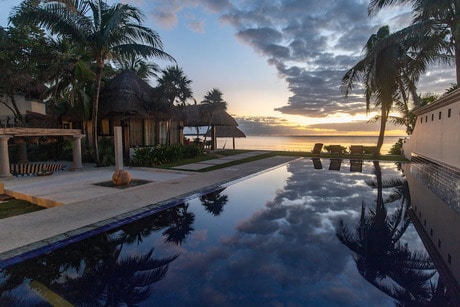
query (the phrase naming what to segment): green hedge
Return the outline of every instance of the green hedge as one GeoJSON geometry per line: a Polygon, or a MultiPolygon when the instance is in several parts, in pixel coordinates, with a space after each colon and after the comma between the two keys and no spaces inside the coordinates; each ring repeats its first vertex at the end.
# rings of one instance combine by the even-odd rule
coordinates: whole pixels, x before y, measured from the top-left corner
{"type": "Polygon", "coordinates": [[[137,166],[150,167],[172,162],[177,161],[181,159],[194,158],[203,154],[203,150],[201,146],[193,144],[187,145],[177,144],[172,145],[160,145],[149,147],[142,147],[134,149],[134,155],[131,161],[132,166],[137,166]]]}

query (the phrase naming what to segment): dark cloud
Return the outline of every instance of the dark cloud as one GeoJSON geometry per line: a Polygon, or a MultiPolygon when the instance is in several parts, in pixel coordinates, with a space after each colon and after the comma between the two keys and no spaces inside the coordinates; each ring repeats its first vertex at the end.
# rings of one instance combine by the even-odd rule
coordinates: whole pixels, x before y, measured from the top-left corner
{"type": "MultiPolygon", "coordinates": [[[[344,98],[341,88],[341,80],[346,71],[359,61],[363,47],[370,36],[384,25],[389,25],[392,31],[396,31],[408,25],[412,20],[411,9],[407,6],[386,8],[376,15],[368,16],[368,1],[356,0],[341,1],[329,0],[300,0],[256,1],[208,0],[166,1],[152,0],[159,2],[152,14],[166,25],[174,25],[177,21],[177,13],[181,8],[200,6],[220,15],[220,19],[233,27],[238,40],[254,49],[257,53],[266,58],[269,65],[273,66],[279,77],[285,81],[291,94],[287,102],[276,110],[286,114],[293,114],[314,117],[332,116],[341,113],[353,115],[365,112],[362,90],[357,86],[348,98],[344,98]]],[[[423,78],[419,88],[420,92],[442,92],[455,80],[453,67],[430,67],[430,74],[423,78]]],[[[204,31],[204,25],[197,21],[192,24],[197,31],[204,31]]]]}
{"type": "MultiPolygon", "coordinates": [[[[363,46],[371,34],[375,33],[380,26],[387,24],[395,31],[409,24],[412,18],[410,11],[405,6],[387,9],[372,18],[368,17],[368,1],[335,1],[329,0],[317,1],[295,0],[283,0],[281,1],[257,1],[249,5],[245,2],[236,2],[222,14],[222,19],[235,27],[238,39],[249,45],[267,58],[268,63],[274,66],[279,76],[285,80],[292,95],[288,100],[287,104],[276,109],[285,114],[297,114],[312,117],[322,117],[339,113],[346,113],[352,115],[365,112],[363,98],[355,95],[345,99],[340,89],[342,75],[359,60],[363,46]]],[[[353,93],[362,94],[358,87],[353,93]]],[[[421,91],[426,91],[428,87],[422,86],[421,91]]],[[[448,78],[453,76],[452,68],[448,78]]],[[[438,91],[439,86],[432,89],[438,91]]]]}

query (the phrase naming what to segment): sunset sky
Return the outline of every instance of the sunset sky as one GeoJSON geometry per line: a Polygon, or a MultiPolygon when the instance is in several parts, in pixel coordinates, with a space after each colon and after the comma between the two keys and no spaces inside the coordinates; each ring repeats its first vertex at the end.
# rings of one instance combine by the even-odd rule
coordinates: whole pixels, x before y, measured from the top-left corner
{"type": "MultiPolygon", "coordinates": [[[[228,105],[228,112],[237,117],[241,127],[247,124],[257,125],[265,131],[274,129],[285,134],[376,134],[379,125],[366,123],[374,114],[366,114],[362,91],[356,89],[349,98],[344,98],[340,90],[342,75],[360,59],[362,48],[369,37],[384,25],[389,25],[392,33],[411,23],[410,7],[395,7],[389,8],[372,17],[367,14],[368,1],[352,0],[343,1],[325,0],[262,0],[258,1],[206,0],[128,0],[129,3],[139,8],[146,15],[145,24],[159,33],[164,45],[164,49],[176,59],[178,64],[192,82],[191,86],[196,100],[201,101],[206,93],[215,87],[221,90],[228,105]]],[[[433,66],[419,84],[419,93],[434,92],[441,94],[455,82],[455,70],[451,67],[433,66]]],[[[13,6],[19,4],[19,0],[0,0],[0,25],[6,25],[8,13],[13,6]]],[[[404,135],[404,127],[395,127],[396,131],[388,131],[386,135],[404,135]]],[[[173,63],[158,62],[163,68],[173,63]]],[[[157,81],[152,80],[150,85],[155,86],[157,81]]]]}

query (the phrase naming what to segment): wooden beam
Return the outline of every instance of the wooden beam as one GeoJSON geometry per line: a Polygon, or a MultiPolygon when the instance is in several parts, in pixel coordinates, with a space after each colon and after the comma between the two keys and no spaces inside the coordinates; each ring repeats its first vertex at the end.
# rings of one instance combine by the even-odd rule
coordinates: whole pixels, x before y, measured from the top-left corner
{"type": "Polygon", "coordinates": [[[61,129],[39,128],[0,128],[0,135],[21,136],[78,136],[82,134],[80,129],[61,129]]]}

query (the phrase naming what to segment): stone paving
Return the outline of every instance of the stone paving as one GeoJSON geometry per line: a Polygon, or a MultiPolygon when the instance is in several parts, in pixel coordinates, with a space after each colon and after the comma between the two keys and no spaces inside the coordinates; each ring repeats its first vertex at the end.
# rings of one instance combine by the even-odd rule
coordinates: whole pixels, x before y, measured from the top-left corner
{"type": "MultiPolygon", "coordinates": [[[[163,170],[147,168],[127,168],[134,179],[141,179],[150,181],[149,183],[124,189],[95,185],[95,183],[110,181],[114,171],[114,167],[100,168],[85,165],[82,171],[74,172],[64,171],[48,176],[13,177],[3,178],[4,192],[49,207],[48,209],[0,220],[0,261],[19,257],[32,251],[52,245],[60,244],[72,237],[79,236],[99,228],[122,223],[136,216],[150,212],[161,204],[176,199],[192,196],[209,189],[283,164],[296,159],[293,157],[277,156],[207,172],[197,172],[177,170],[163,170]]],[[[232,156],[232,160],[248,158],[248,153],[232,156]]],[[[255,152],[251,154],[260,154],[260,152],[255,152]]]]}
{"type": "Polygon", "coordinates": [[[173,169],[182,170],[191,170],[196,171],[205,169],[210,167],[240,160],[247,158],[253,157],[264,154],[266,152],[258,151],[252,151],[244,153],[235,155],[227,156],[220,158],[208,160],[203,161],[195,163],[173,167],[173,169]]]}

